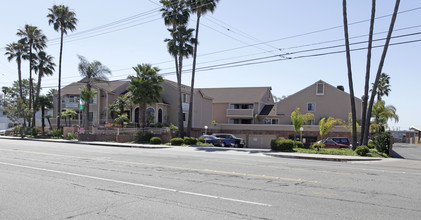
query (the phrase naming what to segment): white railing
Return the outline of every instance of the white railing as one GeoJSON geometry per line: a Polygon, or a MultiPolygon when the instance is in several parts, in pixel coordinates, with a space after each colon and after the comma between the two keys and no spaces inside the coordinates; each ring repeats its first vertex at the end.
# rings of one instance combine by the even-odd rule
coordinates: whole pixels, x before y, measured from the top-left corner
{"type": "Polygon", "coordinates": [[[254,109],[227,109],[226,114],[227,117],[243,117],[253,118],[254,116],[254,109]]]}

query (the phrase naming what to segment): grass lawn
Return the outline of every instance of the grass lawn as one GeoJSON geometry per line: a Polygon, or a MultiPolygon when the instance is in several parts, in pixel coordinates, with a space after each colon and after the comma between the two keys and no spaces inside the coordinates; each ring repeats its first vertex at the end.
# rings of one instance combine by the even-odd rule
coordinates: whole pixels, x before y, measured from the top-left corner
{"type": "MultiPolygon", "coordinates": [[[[298,148],[294,148],[293,151],[299,153],[321,154],[336,155],[356,156],[359,156],[353,150],[349,149],[323,149],[323,148],[318,151],[317,149],[312,149],[298,148]]],[[[375,157],[388,158],[388,156],[386,154],[378,152],[376,149],[370,149],[370,151],[367,155],[367,157],[375,157]]]]}

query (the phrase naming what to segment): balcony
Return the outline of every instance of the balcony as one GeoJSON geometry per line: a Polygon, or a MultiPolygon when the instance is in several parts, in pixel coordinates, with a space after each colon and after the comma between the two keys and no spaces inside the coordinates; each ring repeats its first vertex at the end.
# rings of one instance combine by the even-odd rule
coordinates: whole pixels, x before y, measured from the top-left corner
{"type": "Polygon", "coordinates": [[[254,109],[227,109],[226,113],[226,117],[231,118],[253,118],[254,116],[254,109]]]}

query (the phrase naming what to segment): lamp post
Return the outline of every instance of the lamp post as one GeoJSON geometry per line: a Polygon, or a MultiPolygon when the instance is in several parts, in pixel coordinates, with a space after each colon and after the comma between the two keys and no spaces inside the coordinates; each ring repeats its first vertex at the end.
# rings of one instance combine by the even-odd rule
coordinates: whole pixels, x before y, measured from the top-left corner
{"type": "Polygon", "coordinates": [[[302,133],[304,129],[303,127],[300,127],[300,142],[302,142],[302,133]]]}
{"type": "Polygon", "coordinates": [[[204,126],[205,132],[205,136],[207,133],[208,126],[206,125],[204,126]]]}

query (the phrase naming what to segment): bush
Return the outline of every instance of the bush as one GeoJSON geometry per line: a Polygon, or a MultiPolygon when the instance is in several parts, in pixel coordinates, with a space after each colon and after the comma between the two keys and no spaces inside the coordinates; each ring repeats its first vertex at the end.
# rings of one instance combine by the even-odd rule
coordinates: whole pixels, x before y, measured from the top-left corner
{"type": "Polygon", "coordinates": [[[296,147],[299,148],[304,148],[304,144],[300,141],[296,141],[295,144],[296,147]]]}
{"type": "Polygon", "coordinates": [[[375,144],[373,140],[369,140],[368,143],[367,147],[370,149],[374,149],[375,148],[375,144]]]}
{"type": "Polygon", "coordinates": [[[133,140],[137,143],[148,143],[150,140],[154,135],[151,133],[147,133],[149,132],[143,133],[142,131],[138,131],[134,133],[135,140],[133,140]]]}
{"type": "Polygon", "coordinates": [[[150,143],[153,144],[161,144],[162,142],[161,138],[159,137],[153,137],[150,139],[150,143]]]}
{"type": "Polygon", "coordinates": [[[377,151],[381,153],[389,154],[390,141],[391,133],[389,132],[385,132],[375,137],[374,144],[377,151]]]}
{"type": "Polygon", "coordinates": [[[197,141],[199,143],[204,143],[207,141],[203,138],[198,138],[197,141]]]}
{"type": "Polygon", "coordinates": [[[311,148],[314,149],[318,149],[318,150],[325,147],[325,144],[321,143],[322,142],[318,142],[314,144],[313,144],[311,148]]]}
{"type": "Polygon", "coordinates": [[[66,138],[67,140],[71,140],[75,139],[73,133],[67,133],[66,138]]]}
{"type": "Polygon", "coordinates": [[[39,130],[35,128],[31,128],[30,131],[30,135],[34,137],[37,137],[39,133],[39,130]]]}
{"type": "Polygon", "coordinates": [[[293,147],[294,145],[293,140],[285,139],[275,139],[271,141],[271,149],[275,151],[293,151],[293,147]]]}
{"type": "Polygon", "coordinates": [[[197,140],[193,137],[184,137],[184,144],[189,145],[193,145],[197,144],[197,140]]]}
{"type": "Polygon", "coordinates": [[[52,136],[57,138],[61,138],[62,136],[62,130],[60,129],[53,129],[51,132],[52,136]]]}
{"type": "Polygon", "coordinates": [[[171,145],[180,146],[184,143],[184,140],[181,138],[172,138],[170,141],[171,145]]]}
{"type": "Polygon", "coordinates": [[[370,150],[367,146],[363,145],[359,146],[355,151],[358,155],[363,156],[367,156],[367,155],[370,151],[370,150]]]}

